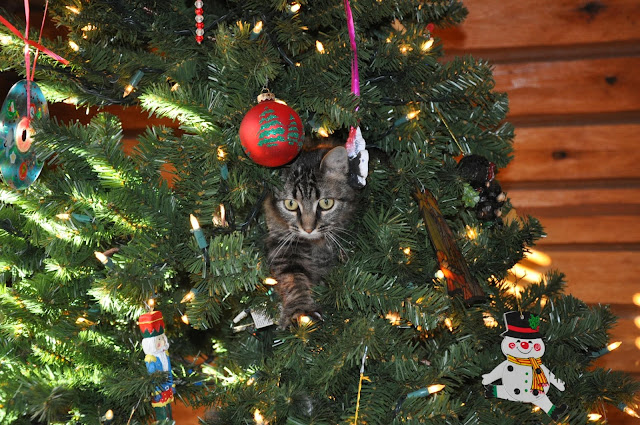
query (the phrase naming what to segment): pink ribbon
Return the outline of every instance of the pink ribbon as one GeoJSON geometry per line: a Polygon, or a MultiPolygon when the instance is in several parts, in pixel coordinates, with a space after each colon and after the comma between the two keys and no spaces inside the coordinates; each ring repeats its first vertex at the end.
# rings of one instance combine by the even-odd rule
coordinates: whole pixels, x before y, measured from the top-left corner
{"type": "MultiPolygon", "coordinates": [[[[360,88],[357,53],[357,47],[355,37],[355,28],[349,0],[343,0],[347,22],[351,48],[353,52],[353,55],[351,67],[351,90],[356,96],[360,96],[360,88]]],[[[357,129],[351,126],[345,146],[350,158],[357,154],[356,135],[357,129]]],[[[360,108],[356,107],[356,111],[360,108]]]]}
{"type": "MultiPolygon", "coordinates": [[[[42,32],[43,34],[45,20],[48,8],[48,1],[50,0],[46,0],[45,4],[45,8],[43,14],[43,19],[42,19],[40,31],[38,40],[38,44],[40,44],[42,37],[42,32]]],[[[40,49],[36,49],[36,52],[34,58],[34,62],[32,70],[32,76],[35,72],[35,71],[37,60],[39,55],[40,49]]]]}
{"type": "Polygon", "coordinates": [[[29,39],[20,33],[18,29],[0,15],[0,22],[6,27],[13,33],[27,44],[41,51],[56,60],[63,64],[68,65],[69,61],[58,55],[47,48],[36,42],[29,39]]]}
{"type": "Polygon", "coordinates": [[[349,0],[343,0],[347,19],[348,31],[349,32],[350,44],[353,52],[353,56],[351,68],[352,79],[351,84],[351,90],[355,95],[360,96],[360,88],[358,67],[357,50],[356,42],[355,37],[355,28],[351,9],[350,5],[349,0]]]}
{"type": "MultiPolygon", "coordinates": [[[[33,76],[31,72],[30,59],[30,54],[27,43],[24,50],[25,59],[26,77],[27,82],[26,86],[27,96],[27,110],[26,114],[27,122],[30,122],[31,116],[31,83],[33,76]]],[[[25,32],[24,39],[28,40],[29,33],[30,17],[30,13],[29,0],[24,0],[25,14],[25,32]]]]}

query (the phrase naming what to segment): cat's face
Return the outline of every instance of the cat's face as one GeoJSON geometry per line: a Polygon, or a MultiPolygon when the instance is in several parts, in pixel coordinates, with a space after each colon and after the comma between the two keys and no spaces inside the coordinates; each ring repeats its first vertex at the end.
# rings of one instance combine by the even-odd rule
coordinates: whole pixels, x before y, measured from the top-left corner
{"type": "Polygon", "coordinates": [[[282,232],[291,237],[313,240],[335,237],[335,232],[343,229],[354,209],[354,190],[347,183],[348,160],[346,151],[342,146],[331,150],[322,157],[323,151],[303,152],[300,156],[283,175],[283,184],[281,188],[275,189],[265,205],[267,221],[270,231],[282,232]]]}

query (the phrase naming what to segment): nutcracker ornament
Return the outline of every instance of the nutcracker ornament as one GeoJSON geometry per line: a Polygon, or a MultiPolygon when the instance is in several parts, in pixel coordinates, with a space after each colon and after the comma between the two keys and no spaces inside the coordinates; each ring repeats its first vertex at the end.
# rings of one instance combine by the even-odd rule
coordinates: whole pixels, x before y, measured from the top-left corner
{"type": "Polygon", "coordinates": [[[142,345],[145,356],[145,362],[148,372],[151,374],[155,372],[164,372],[168,373],[168,380],[157,387],[152,397],[151,403],[154,408],[157,421],[161,421],[172,420],[172,413],[171,404],[174,400],[174,386],[171,370],[171,365],[168,353],[169,344],[166,336],[164,332],[164,323],[162,313],[158,311],[154,311],[141,315],[138,322],[143,338],[142,345]]]}
{"type": "Polygon", "coordinates": [[[300,118],[294,110],[284,103],[277,101],[274,94],[267,91],[258,96],[258,104],[248,111],[240,124],[239,135],[243,149],[249,158],[258,164],[270,167],[277,167],[287,164],[295,158],[302,148],[304,133],[304,128],[300,118]]]}
{"type": "Polygon", "coordinates": [[[540,361],[545,351],[545,345],[539,332],[540,318],[528,312],[511,311],[504,314],[504,318],[507,329],[502,335],[504,337],[501,346],[503,354],[508,358],[490,372],[483,375],[482,383],[485,387],[485,397],[490,398],[500,398],[508,400],[530,403],[539,407],[555,421],[563,417],[568,409],[566,403],[559,406],[554,405],[548,397],[550,383],[563,392],[565,388],[565,383],[559,379],[540,361]],[[503,384],[497,385],[491,384],[501,378],[503,384]]]}

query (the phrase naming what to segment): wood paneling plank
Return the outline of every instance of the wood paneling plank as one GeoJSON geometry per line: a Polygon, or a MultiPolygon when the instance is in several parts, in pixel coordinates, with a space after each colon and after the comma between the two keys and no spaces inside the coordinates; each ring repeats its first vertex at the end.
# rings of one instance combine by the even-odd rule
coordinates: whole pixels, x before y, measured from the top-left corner
{"type": "Polygon", "coordinates": [[[640,292],[640,251],[595,251],[545,250],[544,246],[535,247],[551,257],[551,265],[546,269],[555,269],[566,274],[567,283],[566,292],[571,294],[589,304],[633,304],[634,295],[640,292]]]}
{"type": "Polygon", "coordinates": [[[524,47],[508,47],[465,50],[449,49],[445,44],[443,60],[446,62],[457,56],[463,56],[469,54],[475,57],[487,60],[494,64],[547,61],[608,58],[640,55],[640,40],[632,40],[616,42],[602,42],[595,44],[580,44],[550,47],[546,46],[529,45],[524,47]]]}
{"type": "Polygon", "coordinates": [[[149,117],[148,113],[144,111],[138,106],[132,106],[125,108],[118,106],[110,106],[100,109],[93,107],[87,112],[87,108],[83,107],[77,108],[73,105],[62,103],[49,104],[50,115],[65,123],[77,120],[83,124],[87,124],[95,115],[101,112],[106,112],[118,116],[122,123],[123,128],[129,132],[138,133],[142,133],[147,127],[154,126],[165,126],[175,128],[179,127],[179,123],[167,118],[160,118],[153,116],[149,117]]]}
{"type": "Polygon", "coordinates": [[[640,242],[640,216],[634,215],[623,215],[619,216],[587,216],[553,217],[538,216],[548,236],[538,241],[539,246],[558,244],[620,244],[640,242]]]}
{"type": "Polygon", "coordinates": [[[201,418],[205,418],[207,413],[207,408],[203,406],[197,408],[193,408],[185,405],[181,400],[177,400],[172,406],[172,413],[173,419],[177,424],[184,425],[198,425],[202,424],[201,418]]]}
{"type": "MultiPolygon", "coordinates": [[[[606,408],[606,412],[604,418],[608,421],[605,423],[612,425],[638,425],[638,419],[631,416],[621,411],[614,406],[607,403],[606,408]]],[[[640,380],[636,375],[635,379],[640,380]]],[[[603,412],[597,412],[602,413],[603,412]]]]}
{"type": "Polygon", "coordinates": [[[640,329],[635,325],[633,320],[624,319],[620,319],[615,327],[611,330],[611,341],[621,341],[622,345],[614,351],[609,353],[597,360],[596,366],[603,368],[636,373],[640,372],[640,349],[636,344],[636,338],[640,338],[640,329]]]}
{"type": "MultiPolygon", "coordinates": [[[[637,146],[640,124],[565,126],[516,128],[514,143],[515,154],[514,159],[505,169],[499,171],[497,177],[500,182],[563,180],[581,180],[633,178],[640,178],[640,150],[637,146]]],[[[634,95],[640,98],[637,89],[634,95]]]]}
{"type": "Polygon", "coordinates": [[[525,214],[536,215],[541,208],[550,209],[556,209],[563,211],[592,205],[617,206],[640,206],[640,187],[622,188],[618,187],[610,188],[595,188],[545,189],[522,189],[512,188],[508,185],[503,185],[503,189],[520,215],[525,214]]]}
{"type": "Polygon", "coordinates": [[[436,35],[442,38],[445,48],[466,51],[491,48],[497,49],[514,47],[525,48],[532,46],[555,46],[631,40],[640,40],[640,3],[636,0],[602,0],[595,2],[589,2],[585,0],[539,0],[534,3],[520,0],[465,0],[464,4],[469,11],[469,15],[462,25],[456,28],[436,30],[436,35]]]}
{"type": "Polygon", "coordinates": [[[500,64],[495,66],[494,73],[497,91],[507,91],[510,101],[510,116],[626,112],[640,110],[640,72],[640,57],[615,58],[567,61],[500,64]]]}

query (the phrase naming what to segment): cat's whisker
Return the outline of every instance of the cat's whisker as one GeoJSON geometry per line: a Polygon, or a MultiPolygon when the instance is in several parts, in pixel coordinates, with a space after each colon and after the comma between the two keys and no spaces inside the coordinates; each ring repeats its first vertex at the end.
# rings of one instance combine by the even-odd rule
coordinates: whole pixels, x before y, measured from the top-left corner
{"type": "Polygon", "coordinates": [[[329,247],[333,252],[334,248],[334,247],[339,249],[340,251],[340,245],[336,238],[332,235],[328,233],[327,232],[326,237],[329,243],[330,241],[329,247]]]}
{"type": "Polygon", "coordinates": [[[334,228],[335,233],[338,234],[344,235],[350,237],[354,237],[356,234],[357,233],[353,230],[345,228],[335,227],[337,228],[334,228]]]}
{"type": "Polygon", "coordinates": [[[327,224],[320,227],[324,231],[329,231],[335,234],[336,235],[344,235],[349,237],[353,237],[357,234],[354,231],[343,227],[339,227],[334,225],[329,225],[327,224]]]}
{"type": "Polygon", "coordinates": [[[344,237],[343,234],[348,237],[352,232],[342,228],[331,228],[328,226],[323,226],[321,229],[325,235],[329,236],[330,234],[334,242],[339,246],[341,250],[345,251],[344,246],[343,248],[342,243],[349,245],[351,244],[351,240],[344,237]]]}
{"type": "Polygon", "coordinates": [[[329,241],[337,248],[338,252],[341,252],[346,253],[346,251],[344,247],[341,243],[338,236],[332,232],[327,232],[325,235],[328,241],[329,241]]]}
{"type": "Polygon", "coordinates": [[[279,255],[282,250],[288,248],[296,237],[296,236],[293,232],[289,231],[284,236],[279,242],[275,249],[271,255],[273,257],[275,257],[279,255]]]}
{"type": "Polygon", "coordinates": [[[336,237],[340,238],[343,241],[348,242],[352,239],[355,234],[354,232],[344,229],[336,228],[333,233],[334,233],[336,237]],[[351,237],[351,239],[347,239],[346,237],[351,237]]]}
{"type": "Polygon", "coordinates": [[[281,240],[279,243],[272,252],[268,253],[271,258],[276,258],[279,254],[286,242],[286,240],[281,240]]]}

